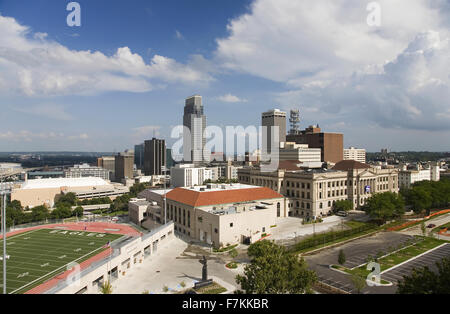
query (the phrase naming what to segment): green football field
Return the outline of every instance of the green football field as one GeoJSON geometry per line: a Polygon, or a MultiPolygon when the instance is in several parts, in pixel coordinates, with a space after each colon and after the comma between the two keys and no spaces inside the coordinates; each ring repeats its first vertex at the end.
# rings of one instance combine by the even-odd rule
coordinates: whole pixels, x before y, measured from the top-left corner
{"type": "MultiPolygon", "coordinates": [[[[7,294],[19,294],[27,291],[58,275],[67,270],[67,266],[73,262],[79,263],[106,250],[105,245],[123,236],[123,235],[78,231],[59,229],[39,229],[8,237],[7,238],[7,255],[9,255],[9,259],[7,259],[7,294]]],[[[0,260],[0,284],[3,284],[3,262],[0,260]]],[[[0,255],[2,256],[3,239],[0,242],[0,255]]],[[[0,293],[3,293],[3,285],[1,285],[0,293]]]]}

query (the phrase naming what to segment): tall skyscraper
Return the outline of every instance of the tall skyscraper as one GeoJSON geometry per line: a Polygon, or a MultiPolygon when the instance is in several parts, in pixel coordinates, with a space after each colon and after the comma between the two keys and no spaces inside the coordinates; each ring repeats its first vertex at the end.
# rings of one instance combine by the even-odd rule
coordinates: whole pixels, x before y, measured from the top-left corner
{"type": "Polygon", "coordinates": [[[279,110],[279,109],[270,110],[270,111],[262,113],[262,126],[267,128],[264,130],[263,128],[262,141],[262,151],[269,154],[272,153],[276,153],[279,147],[272,148],[272,143],[274,143],[274,139],[271,136],[275,134],[274,131],[275,131],[274,127],[278,127],[278,139],[279,143],[286,142],[286,113],[279,110]]]}
{"type": "Polygon", "coordinates": [[[128,150],[122,153],[118,153],[115,157],[115,179],[117,182],[121,182],[121,180],[126,179],[133,179],[134,153],[133,151],[128,151],[128,150]]]}
{"type": "Polygon", "coordinates": [[[144,172],[146,176],[153,175],[163,175],[162,167],[166,165],[166,145],[164,140],[153,138],[154,139],[145,141],[144,146],[144,172]]]}
{"type": "Polygon", "coordinates": [[[190,132],[185,131],[183,135],[183,153],[185,162],[190,162],[199,163],[203,162],[203,149],[206,144],[206,140],[204,136],[204,132],[206,127],[206,117],[204,113],[202,102],[202,96],[195,95],[186,99],[185,103],[183,120],[183,124],[190,132]]]}
{"type": "Polygon", "coordinates": [[[144,143],[138,145],[136,145],[134,150],[135,152],[134,163],[136,164],[136,168],[142,170],[144,167],[144,143]]]}
{"type": "Polygon", "coordinates": [[[169,169],[175,166],[175,163],[172,156],[172,149],[168,148],[166,150],[166,160],[167,166],[166,164],[167,169],[169,169]]]}

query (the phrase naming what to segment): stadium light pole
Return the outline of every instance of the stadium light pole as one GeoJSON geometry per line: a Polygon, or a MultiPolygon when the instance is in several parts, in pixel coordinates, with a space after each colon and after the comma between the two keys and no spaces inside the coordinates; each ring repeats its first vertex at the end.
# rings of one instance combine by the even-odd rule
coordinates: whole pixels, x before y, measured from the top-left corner
{"type": "Polygon", "coordinates": [[[7,188],[5,183],[2,183],[0,187],[0,192],[2,204],[2,224],[1,224],[3,236],[3,254],[2,258],[3,262],[3,294],[6,294],[6,260],[9,258],[6,253],[6,197],[8,193],[7,188]]]}

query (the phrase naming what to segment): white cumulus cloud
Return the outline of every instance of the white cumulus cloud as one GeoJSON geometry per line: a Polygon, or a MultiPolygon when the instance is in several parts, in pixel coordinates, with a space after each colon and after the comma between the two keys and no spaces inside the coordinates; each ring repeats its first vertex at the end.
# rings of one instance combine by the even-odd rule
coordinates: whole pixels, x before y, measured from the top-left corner
{"type": "Polygon", "coordinates": [[[30,28],[19,23],[13,18],[0,16],[0,91],[31,96],[46,96],[84,94],[94,94],[109,91],[148,92],[163,83],[204,84],[214,79],[209,74],[197,68],[199,56],[191,56],[192,63],[182,64],[173,59],[155,54],[148,63],[138,54],[134,53],[127,47],[118,48],[114,55],[108,56],[99,51],[79,50],[72,50],[48,38],[47,34],[39,33],[33,33],[30,28]]]}
{"type": "Polygon", "coordinates": [[[227,93],[229,94],[227,94],[220,96],[217,97],[218,100],[223,102],[234,103],[247,102],[247,100],[246,99],[238,98],[240,97],[227,93]]]}

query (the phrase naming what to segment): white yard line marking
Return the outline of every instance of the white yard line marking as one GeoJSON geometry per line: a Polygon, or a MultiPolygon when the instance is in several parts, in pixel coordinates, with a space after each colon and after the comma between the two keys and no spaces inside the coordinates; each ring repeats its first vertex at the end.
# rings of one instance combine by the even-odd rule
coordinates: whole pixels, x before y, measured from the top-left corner
{"type": "MultiPolygon", "coordinates": [[[[37,281],[38,281],[45,277],[49,276],[54,273],[68,266],[71,263],[68,263],[64,265],[54,270],[55,271],[50,272],[45,275],[40,277],[33,281],[9,293],[12,294],[16,292],[26,287],[31,285],[37,281]]],[[[103,249],[103,247],[100,247],[85,255],[72,262],[75,262],[101,249],[103,249]]]]}

